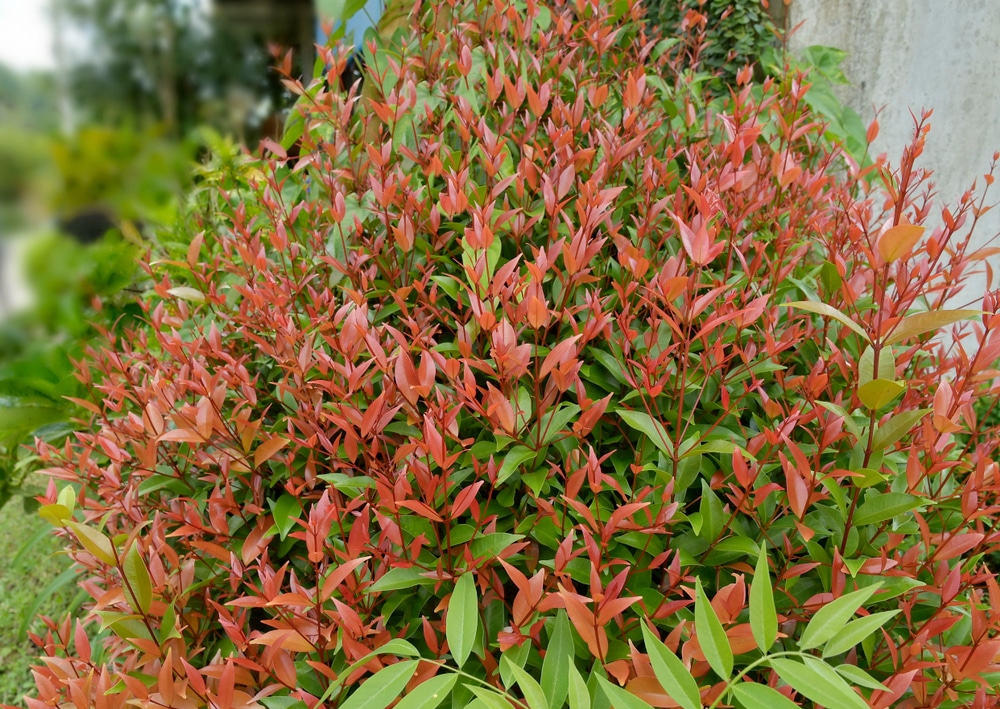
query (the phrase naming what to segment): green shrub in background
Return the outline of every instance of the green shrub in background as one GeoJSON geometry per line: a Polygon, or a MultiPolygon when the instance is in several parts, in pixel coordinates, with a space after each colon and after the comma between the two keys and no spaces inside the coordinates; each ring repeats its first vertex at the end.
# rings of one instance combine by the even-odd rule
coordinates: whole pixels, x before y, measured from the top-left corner
{"type": "Polygon", "coordinates": [[[766,76],[781,77],[789,68],[806,73],[810,88],[805,99],[810,108],[827,122],[826,137],[841,142],[855,161],[863,163],[868,159],[866,129],[856,111],[842,103],[836,96],[836,87],[846,85],[848,80],[839,66],[847,54],[840,49],[822,46],[809,46],[795,57],[787,52],[780,34],[763,0],[652,0],[647,6],[647,21],[666,35],[674,35],[685,38],[673,48],[679,66],[695,70],[708,96],[724,94],[735,86],[737,73],[746,65],[753,65],[758,81],[766,76]]]}
{"type": "Polygon", "coordinates": [[[668,37],[675,33],[688,39],[688,48],[694,51],[687,60],[712,76],[711,87],[717,93],[736,83],[737,72],[745,65],[756,65],[778,42],[776,28],[762,0],[653,0],[647,4],[647,21],[668,37]]]}
{"type": "Polygon", "coordinates": [[[806,95],[806,101],[812,111],[826,122],[826,132],[830,138],[843,144],[848,154],[860,163],[871,162],[867,154],[869,141],[866,127],[855,110],[841,102],[836,95],[836,87],[847,85],[849,81],[840,67],[847,53],[837,48],[815,45],[806,48],[796,57],[783,56],[779,58],[774,50],[765,54],[762,60],[767,71],[773,74],[788,64],[806,73],[810,88],[806,95]]]}

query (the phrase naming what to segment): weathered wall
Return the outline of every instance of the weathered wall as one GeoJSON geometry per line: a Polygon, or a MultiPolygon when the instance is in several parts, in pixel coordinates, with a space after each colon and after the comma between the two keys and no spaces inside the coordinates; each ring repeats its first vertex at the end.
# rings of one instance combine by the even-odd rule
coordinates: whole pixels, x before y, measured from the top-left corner
{"type": "MultiPolygon", "coordinates": [[[[922,164],[934,171],[940,197],[951,202],[988,168],[994,151],[1000,150],[1000,2],[995,0],[791,0],[787,27],[805,23],[791,39],[792,50],[816,44],[838,47],[848,52],[843,68],[853,85],[844,89],[841,97],[861,115],[866,126],[879,107],[880,134],[875,146],[875,154],[885,151],[894,163],[913,134],[911,110],[918,116],[922,108],[933,108],[931,131],[922,164]]],[[[986,216],[977,231],[980,244],[1000,232],[1000,207],[986,216]]],[[[1000,201],[1000,181],[990,201],[1000,201]]],[[[1000,272],[1000,261],[992,265],[1000,272]]]]}

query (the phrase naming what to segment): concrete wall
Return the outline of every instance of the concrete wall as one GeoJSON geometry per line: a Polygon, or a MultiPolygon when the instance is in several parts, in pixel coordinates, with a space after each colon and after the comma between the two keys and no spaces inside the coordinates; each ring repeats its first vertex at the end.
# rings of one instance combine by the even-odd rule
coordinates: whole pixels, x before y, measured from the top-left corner
{"type": "MultiPolygon", "coordinates": [[[[951,203],[988,168],[994,151],[1000,150],[1000,0],[793,0],[788,8],[787,27],[805,23],[791,38],[792,50],[816,44],[838,47],[849,53],[842,67],[853,84],[841,93],[846,103],[858,111],[867,126],[879,107],[880,133],[875,145],[875,153],[887,152],[891,161],[897,164],[902,148],[912,136],[913,126],[910,110],[919,115],[922,108],[933,108],[932,128],[922,160],[923,166],[934,170],[940,198],[951,203]]],[[[980,244],[1000,233],[1000,207],[987,215],[976,231],[980,244]]],[[[1000,180],[989,202],[1000,202],[1000,180]]],[[[1000,260],[994,259],[993,265],[1000,273],[1000,260]]],[[[981,294],[985,281],[977,289],[981,294]]]]}

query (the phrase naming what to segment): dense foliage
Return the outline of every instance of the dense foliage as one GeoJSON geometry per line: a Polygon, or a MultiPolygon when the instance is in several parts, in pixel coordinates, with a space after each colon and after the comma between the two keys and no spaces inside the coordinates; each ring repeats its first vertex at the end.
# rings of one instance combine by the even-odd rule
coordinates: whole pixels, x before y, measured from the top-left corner
{"type": "Polygon", "coordinates": [[[675,32],[688,39],[689,49],[693,50],[691,61],[711,74],[710,83],[716,91],[722,91],[735,83],[737,72],[745,65],[752,64],[762,68],[761,60],[771,54],[778,42],[777,32],[768,10],[766,0],[652,0],[647,4],[647,18],[650,23],[659,27],[666,36],[675,32]]]}
{"type": "MultiPolygon", "coordinates": [[[[997,428],[974,413],[977,400],[994,395],[1000,303],[961,288],[986,255],[968,244],[984,203],[970,192],[939,212],[943,225],[929,231],[931,185],[916,164],[928,127],[924,117],[900,162],[861,168],[829,138],[806,102],[808,83],[798,72],[755,85],[744,68],[730,97],[705,101],[698,77],[672,63],[672,41],[647,36],[641,8],[631,2],[486,0],[427,7],[394,43],[367,49],[368,101],[318,83],[304,89],[297,158],[273,142],[264,161],[226,160],[204,174],[185,242],[148,266],[157,285],[142,302],[146,323],[83,363],[91,426],[62,448],[39,444],[53,480],[41,510],[72,546],[93,611],[82,623],[49,621],[31,706],[314,707],[435,707],[782,707],[997,706],[1000,589],[981,559],[997,547],[997,428]]],[[[329,50],[324,61],[338,73],[347,55],[329,50]]]]}

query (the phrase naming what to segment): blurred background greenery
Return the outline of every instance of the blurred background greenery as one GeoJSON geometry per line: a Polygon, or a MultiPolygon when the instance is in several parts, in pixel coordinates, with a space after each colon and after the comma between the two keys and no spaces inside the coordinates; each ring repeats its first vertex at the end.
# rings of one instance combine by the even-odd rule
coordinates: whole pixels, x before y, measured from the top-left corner
{"type": "Polygon", "coordinates": [[[33,687],[29,669],[38,656],[27,631],[38,630],[37,613],[59,618],[76,603],[75,572],[35,510],[34,498],[45,484],[30,446],[36,436],[55,442],[71,434],[82,409],[71,399],[92,397],[76,379],[74,361],[140,313],[135,297],[147,287],[138,259],[161,241],[179,237],[176,225],[208,155],[238,155],[238,144],[254,146],[262,135],[275,129],[288,102],[279,75],[270,69],[276,54],[293,48],[301,58],[303,45],[310,53],[316,30],[312,0],[228,2],[224,0],[0,0],[0,243],[0,703],[18,703],[33,687]]]}
{"type": "Polygon", "coordinates": [[[196,177],[195,162],[226,138],[251,146],[279,124],[288,99],[279,75],[270,68],[276,55],[291,48],[310,62],[316,25],[312,0],[48,0],[47,4],[3,2],[0,18],[17,49],[5,53],[11,65],[0,66],[0,231],[0,507],[18,491],[34,465],[26,444],[37,435],[52,439],[68,434],[77,407],[65,397],[86,397],[74,380],[72,363],[103,330],[113,331],[136,314],[135,296],[142,288],[137,259],[174,222],[196,177]],[[19,37],[17,23],[45,26],[47,37],[19,37]],[[35,54],[49,59],[39,63],[30,61],[35,54]]]}

